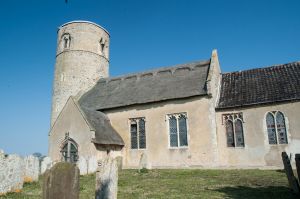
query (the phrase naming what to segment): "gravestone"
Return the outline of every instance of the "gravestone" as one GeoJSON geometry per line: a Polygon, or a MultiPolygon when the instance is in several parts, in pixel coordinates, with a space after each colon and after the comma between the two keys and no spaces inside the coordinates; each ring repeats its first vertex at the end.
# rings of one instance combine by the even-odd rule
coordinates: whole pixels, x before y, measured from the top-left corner
{"type": "Polygon", "coordinates": [[[44,174],[46,170],[51,168],[52,164],[51,158],[49,157],[44,157],[41,163],[41,174],[44,174]]]}
{"type": "Polygon", "coordinates": [[[123,167],[123,157],[121,156],[117,156],[116,158],[118,170],[121,171],[123,167]]]}
{"type": "Polygon", "coordinates": [[[108,157],[103,161],[98,163],[98,169],[96,173],[96,185],[95,198],[98,199],[117,199],[118,183],[118,173],[117,160],[110,157],[108,157]]]}
{"type": "Polygon", "coordinates": [[[25,167],[25,171],[24,182],[27,182],[38,181],[39,174],[40,168],[39,163],[39,159],[36,157],[32,155],[31,155],[24,158],[25,167]]]}
{"type": "Polygon", "coordinates": [[[300,185],[300,154],[296,154],[295,156],[295,160],[297,169],[298,181],[300,185]]]}
{"type": "Polygon", "coordinates": [[[282,158],[284,166],[284,169],[287,176],[290,188],[294,191],[292,192],[299,193],[299,185],[297,180],[294,175],[290,162],[289,158],[286,152],[282,152],[282,158]]]}
{"type": "Polygon", "coordinates": [[[19,192],[23,187],[24,174],[25,170],[24,161],[21,157],[15,154],[6,156],[5,157],[4,152],[1,152],[0,157],[0,195],[9,192],[19,192]]]}
{"type": "Polygon", "coordinates": [[[139,171],[141,171],[143,169],[149,169],[148,158],[146,153],[142,153],[141,158],[140,156],[139,167],[139,171]]]}
{"type": "Polygon", "coordinates": [[[79,199],[79,170],[77,166],[73,164],[65,162],[62,162],[55,164],[51,169],[46,171],[44,176],[43,187],[43,199],[79,199]]]}

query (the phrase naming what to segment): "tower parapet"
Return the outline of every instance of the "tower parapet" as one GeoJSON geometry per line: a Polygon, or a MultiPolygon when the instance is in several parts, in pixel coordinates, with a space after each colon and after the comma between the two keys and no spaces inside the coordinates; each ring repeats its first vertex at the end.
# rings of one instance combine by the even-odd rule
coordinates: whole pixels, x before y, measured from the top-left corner
{"type": "Polygon", "coordinates": [[[70,96],[78,98],[85,92],[95,85],[100,78],[105,78],[109,76],[109,33],[102,27],[94,23],[86,21],[73,21],[62,25],[58,28],[57,37],[57,43],[56,58],[52,100],[51,126],[52,126],[70,96]]]}

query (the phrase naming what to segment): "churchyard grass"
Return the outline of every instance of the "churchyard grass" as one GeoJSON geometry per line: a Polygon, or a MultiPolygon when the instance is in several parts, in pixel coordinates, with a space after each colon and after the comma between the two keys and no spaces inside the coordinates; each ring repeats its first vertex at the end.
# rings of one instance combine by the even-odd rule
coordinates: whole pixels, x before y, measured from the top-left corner
{"type": "MultiPolygon", "coordinates": [[[[199,198],[210,198],[214,199],[229,198],[237,199],[244,198],[254,199],[265,198],[279,199],[280,198],[295,198],[300,197],[291,193],[288,187],[288,182],[284,171],[262,170],[200,170],[196,169],[192,170],[183,170],[152,170],[146,171],[140,173],[136,170],[122,170],[119,174],[118,199],[133,199],[156,198],[160,199],[199,198]]],[[[0,197],[2,199],[6,198],[13,199],[34,199],[41,198],[42,178],[39,182],[27,184],[26,183],[21,193],[13,193],[0,197]]],[[[80,199],[94,199],[95,181],[95,175],[80,176],[80,199]]]]}

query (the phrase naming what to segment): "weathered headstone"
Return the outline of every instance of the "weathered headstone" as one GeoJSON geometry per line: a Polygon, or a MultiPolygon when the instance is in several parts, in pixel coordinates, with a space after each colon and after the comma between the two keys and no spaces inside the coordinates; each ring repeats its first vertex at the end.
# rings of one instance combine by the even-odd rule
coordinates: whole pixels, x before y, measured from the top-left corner
{"type": "Polygon", "coordinates": [[[295,160],[297,169],[298,181],[300,185],[300,154],[296,154],[295,156],[295,160]]]}
{"type": "Polygon", "coordinates": [[[299,193],[299,185],[297,180],[294,175],[290,162],[289,158],[286,152],[282,152],[282,158],[284,166],[284,169],[286,173],[288,180],[290,188],[294,191],[292,192],[299,193]]]}
{"type": "Polygon", "coordinates": [[[123,157],[121,156],[117,156],[116,158],[118,170],[121,171],[123,167],[123,157]]]}
{"type": "Polygon", "coordinates": [[[38,180],[40,168],[39,167],[39,159],[36,157],[32,155],[31,155],[24,158],[25,168],[24,182],[29,182],[36,181],[38,180]]]}
{"type": "Polygon", "coordinates": [[[143,153],[142,154],[140,158],[139,165],[139,171],[143,169],[149,169],[148,161],[147,154],[143,153]]]}
{"type": "Polygon", "coordinates": [[[73,164],[65,162],[62,162],[55,164],[51,169],[46,171],[44,176],[43,189],[43,199],[79,199],[79,170],[77,166],[73,164]]]}
{"type": "Polygon", "coordinates": [[[12,155],[8,155],[7,157],[4,155],[0,155],[0,194],[4,194],[8,192],[19,192],[23,187],[24,174],[25,168],[23,159],[19,156],[14,154],[12,155]]]}
{"type": "Polygon", "coordinates": [[[51,168],[52,164],[51,158],[49,157],[44,157],[41,163],[41,174],[44,174],[46,170],[51,168]]]}
{"type": "Polygon", "coordinates": [[[98,169],[96,173],[96,186],[95,199],[117,199],[118,183],[118,175],[117,160],[110,157],[109,157],[103,161],[98,163],[98,169]]]}

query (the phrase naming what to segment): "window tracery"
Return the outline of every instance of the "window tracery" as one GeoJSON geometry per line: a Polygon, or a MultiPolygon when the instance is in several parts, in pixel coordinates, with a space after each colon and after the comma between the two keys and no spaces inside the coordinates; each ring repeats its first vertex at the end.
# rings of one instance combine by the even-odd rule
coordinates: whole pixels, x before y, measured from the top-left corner
{"type": "Polygon", "coordinates": [[[223,114],[223,121],[222,119],[223,124],[225,123],[226,136],[227,142],[227,146],[230,147],[243,147],[245,146],[244,139],[243,120],[243,115],[240,111],[240,113],[237,113],[223,114]]]}
{"type": "Polygon", "coordinates": [[[278,111],[271,111],[273,112],[268,112],[266,116],[266,121],[268,136],[269,144],[288,144],[286,127],[285,120],[285,118],[282,112],[278,111]]]}
{"type": "Polygon", "coordinates": [[[132,118],[134,119],[130,119],[130,126],[131,144],[131,149],[145,149],[146,147],[146,137],[145,122],[145,118],[132,118]]]}
{"type": "Polygon", "coordinates": [[[172,147],[184,147],[188,146],[187,127],[187,118],[186,113],[181,113],[177,114],[171,114],[166,117],[168,117],[169,127],[169,142],[170,140],[169,146],[172,147]]]}
{"type": "Polygon", "coordinates": [[[64,140],[61,148],[62,160],[66,162],[75,163],[77,162],[78,158],[78,147],[75,141],[69,137],[69,133],[66,133],[65,136],[65,140],[64,140]]]}

